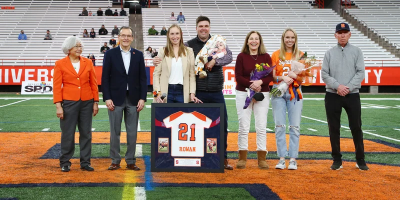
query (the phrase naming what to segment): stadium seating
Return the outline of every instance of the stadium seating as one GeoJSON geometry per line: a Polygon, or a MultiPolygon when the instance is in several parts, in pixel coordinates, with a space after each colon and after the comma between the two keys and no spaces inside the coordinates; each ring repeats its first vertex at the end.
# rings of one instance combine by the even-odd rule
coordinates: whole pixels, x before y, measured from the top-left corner
{"type": "MultiPolygon", "coordinates": [[[[280,38],[284,28],[291,27],[297,31],[299,38],[299,48],[303,51],[307,51],[309,55],[313,55],[322,60],[326,50],[338,43],[334,37],[335,28],[336,24],[345,21],[336,13],[330,9],[317,9],[312,7],[308,1],[300,0],[267,0],[255,0],[249,1],[237,0],[233,1],[223,0],[163,0],[159,2],[159,8],[143,8],[143,24],[144,44],[145,48],[149,46],[157,49],[165,45],[166,41],[165,36],[148,36],[147,31],[153,24],[159,32],[164,25],[167,28],[176,21],[168,21],[172,11],[176,14],[182,11],[187,21],[182,25],[184,42],[196,36],[195,25],[196,18],[200,15],[204,15],[209,17],[211,21],[211,34],[221,34],[227,38],[228,47],[232,50],[234,59],[239,54],[244,42],[247,33],[252,30],[257,30],[262,34],[265,46],[270,54],[280,48],[280,38]]],[[[384,66],[398,66],[398,60],[397,58],[362,34],[355,28],[351,26],[352,32],[351,43],[361,48],[364,54],[366,66],[382,66],[382,60],[384,60],[384,66]]]]}
{"type": "MultiPolygon", "coordinates": [[[[82,55],[86,56],[93,53],[97,59],[101,59],[103,55],[100,52],[100,47],[111,39],[111,31],[116,24],[119,27],[129,25],[129,18],[124,16],[113,17],[99,16],[78,16],[82,11],[83,7],[95,14],[100,7],[104,11],[112,4],[112,0],[2,0],[2,6],[15,6],[15,10],[0,10],[0,65],[54,65],[55,61],[65,56],[61,50],[61,46],[65,38],[69,36],[76,35],[82,39],[84,44],[84,49],[82,55]],[[83,29],[87,29],[89,33],[92,27],[96,33],[96,38],[82,38],[83,29]],[[109,32],[107,36],[99,36],[98,31],[103,23],[109,32]],[[22,29],[29,39],[25,41],[16,39],[22,29]],[[47,29],[51,31],[54,40],[43,40],[47,29]],[[22,60],[24,59],[37,59],[35,60],[22,60]]],[[[95,64],[101,65],[101,60],[95,64]]],[[[112,8],[113,12],[116,9],[112,8]]]]}
{"type": "Polygon", "coordinates": [[[394,43],[400,48],[400,12],[400,1],[396,0],[376,0],[372,1],[362,0],[358,0],[354,3],[358,6],[358,9],[348,9],[347,11],[358,20],[364,24],[369,28],[373,29],[374,32],[378,34],[387,38],[391,44],[394,43]]]}

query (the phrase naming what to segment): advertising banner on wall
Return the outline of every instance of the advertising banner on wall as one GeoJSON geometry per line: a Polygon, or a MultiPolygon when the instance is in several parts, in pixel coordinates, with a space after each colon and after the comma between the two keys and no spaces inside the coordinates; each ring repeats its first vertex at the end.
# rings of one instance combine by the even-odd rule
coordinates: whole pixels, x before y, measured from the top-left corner
{"type": "MultiPolygon", "coordinates": [[[[46,82],[52,82],[53,80],[54,67],[22,66],[0,66],[0,85],[21,85],[23,81],[46,82]]],[[[398,74],[400,74],[400,67],[366,67],[365,72],[365,78],[362,83],[363,86],[373,86],[400,85],[398,78],[398,74]]],[[[236,85],[235,72],[235,67],[223,67],[224,81],[225,82],[223,92],[227,95],[234,94],[236,85]]],[[[321,86],[325,85],[322,80],[320,67],[316,67],[311,70],[315,77],[308,81],[314,86],[321,86]]],[[[148,85],[152,85],[154,67],[146,67],[147,81],[148,85]]],[[[101,81],[102,67],[95,67],[96,76],[98,84],[101,85],[101,81]]]]}

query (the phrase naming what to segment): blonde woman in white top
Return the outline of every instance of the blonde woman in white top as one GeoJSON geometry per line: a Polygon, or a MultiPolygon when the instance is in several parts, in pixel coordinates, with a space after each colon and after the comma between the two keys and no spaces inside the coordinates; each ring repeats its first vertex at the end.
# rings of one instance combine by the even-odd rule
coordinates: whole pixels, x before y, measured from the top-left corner
{"type": "Polygon", "coordinates": [[[172,24],[168,30],[167,35],[167,42],[166,46],[160,49],[158,55],[162,60],[160,64],[156,66],[153,75],[154,102],[160,103],[164,102],[173,103],[187,103],[191,101],[198,103],[199,101],[195,96],[196,86],[194,62],[194,54],[192,48],[184,46],[183,41],[181,28],[176,24],[172,24]]]}

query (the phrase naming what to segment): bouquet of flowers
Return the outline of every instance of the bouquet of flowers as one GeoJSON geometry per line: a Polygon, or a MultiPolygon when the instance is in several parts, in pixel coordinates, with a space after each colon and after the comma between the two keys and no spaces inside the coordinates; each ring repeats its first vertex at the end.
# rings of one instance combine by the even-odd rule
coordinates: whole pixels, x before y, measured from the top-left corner
{"type": "MultiPolygon", "coordinates": [[[[260,64],[256,64],[256,69],[251,72],[250,76],[250,80],[254,81],[255,80],[259,80],[271,73],[275,66],[271,67],[266,63],[262,63],[260,64]]],[[[256,94],[257,93],[253,90],[249,88],[248,90],[249,94],[246,99],[245,102],[243,109],[245,109],[250,105],[251,101],[256,94]]],[[[262,96],[263,98],[263,95],[264,94],[260,93],[262,96]]]]}
{"type": "Polygon", "coordinates": [[[294,98],[298,100],[302,99],[302,97],[301,93],[299,89],[300,84],[304,78],[309,77],[314,77],[311,73],[311,68],[315,66],[317,62],[315,56],[308,57],[306,51],[302,57],[301,57],[299,61],[292,61],[291,66],[291,71],[295,73],[297,76],[296,81],[295,79],[291,85],[289,85],[283,81],[280,82],[277,87],[272,89],[270,93],[274,96],[277,97],[282,97],[288,89],[290,89],[289,91],[291,95],[290,101],[294,98]]]}

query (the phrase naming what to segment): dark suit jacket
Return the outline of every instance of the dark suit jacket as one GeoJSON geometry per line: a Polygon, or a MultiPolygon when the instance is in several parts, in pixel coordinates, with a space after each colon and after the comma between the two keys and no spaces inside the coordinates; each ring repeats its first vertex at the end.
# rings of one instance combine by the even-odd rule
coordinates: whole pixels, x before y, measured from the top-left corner
{"type": "Polygon", "coordinates": [[[124,103],[126,96],[127,84],[129,88],[129,100],[133,105],[137,105],[138,101],[142,98],[146,102],[147,86],[147,79],[145,66],[143,54],[141,51],[131,48],[131,55],[130,66],[127,75],[125,68],[122,57],[120,47],[111,49],[106,52],[103,60],[102,79],[102,83],[103,101],[111,99],[115,106],[120,106],[124,103]]]}

